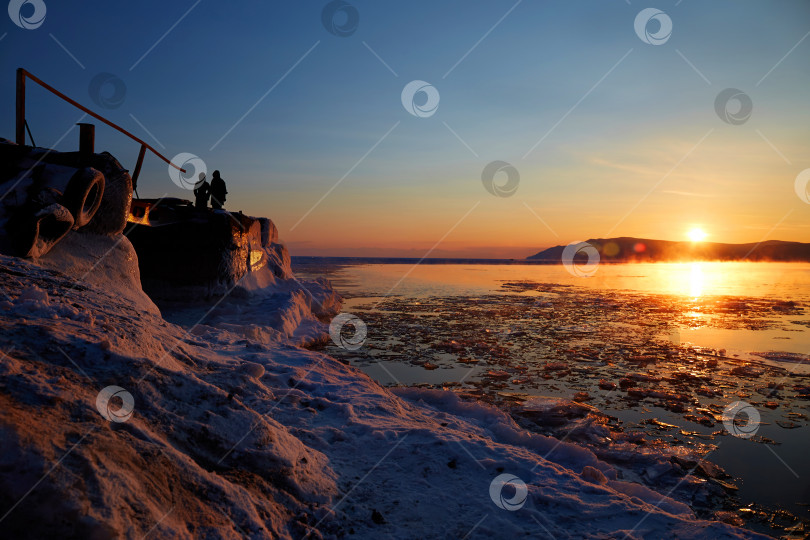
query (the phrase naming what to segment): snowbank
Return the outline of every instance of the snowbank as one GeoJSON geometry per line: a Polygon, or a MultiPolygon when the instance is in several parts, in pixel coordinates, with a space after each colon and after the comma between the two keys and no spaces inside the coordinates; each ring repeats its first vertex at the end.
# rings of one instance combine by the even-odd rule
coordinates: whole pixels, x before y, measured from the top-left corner
{"type": "Polygon", "coordinates": [[[91,284],[107,293],[115,295],[130,304],[130,309],[158,314],[160,313],[156,305],[141,289],[137,255],[132,245],[126,237],[121,235],[111,236],[82,232],[77,232],[67,236],[49,252],[47,256],[37,260],[42,267],[52,269],[71,276],[81,283],[91,284]]]}
{"type": "MultiPolygon", "coordinates": [[[[226,299],[190,334],[182,326],[167,322],[134,285],[136,276],[126,241],[119,241],[107,262],[73,261],[66,254],[45,265],[0,255],[0,351],[0,411],[0,528],[7,537],[158,538],[332,538],[479,538],[550,535],[557,538],[751,538],[757,535],[725,524],[696,520],[687,506],[619,477],[615,467],[579,445],[527,432],[502,411],[461,400],[452,393],[414,389],[386,390],[355,369],[325,355],[294,346],[324,330],[316,325],[340,303],[324,284],[287,281],[264,293],[226,299]],[[505,473],[526,484],[525,499],[512,511],[501,508],[522,495],[513,482],[499,491],[493,481],[505,473]],[[131,416],[119,409],[129,401],[109,396],[132,397],[131,416]]],[[[193,317],[191,312],[177,311],[176,317],[193,317]]]]}

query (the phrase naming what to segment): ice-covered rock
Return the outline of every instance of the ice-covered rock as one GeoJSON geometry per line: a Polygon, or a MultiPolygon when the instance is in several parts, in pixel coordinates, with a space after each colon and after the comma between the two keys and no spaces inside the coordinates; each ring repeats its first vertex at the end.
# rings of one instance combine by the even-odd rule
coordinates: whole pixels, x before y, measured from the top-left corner
{"type": "Polygon", "coordinates": [[[274,243],[278,243],[278,230],[273,221],[268,218],[259,217],[258,219],[261,229],[261,242],[263,247],[267,247],[274,243]]]}
{"type": "Polygon", "coordinates": [[[148,216],[140,223],[134,224],[128,235],[138,252],[144,289],[155,299],[167,301],[189,298],[213,298],[272,285],[277,281],[293,278],[290,257],[284,245],[271,241],[278,238],[274,226],[269,218],[254,218],[235,211],[197,209],[187,200],[165,198],[158,200],[139,199],[138,204],[148,207],[148,216]]]}
{"type": "Polygon", "coordinates": [[[56,270],[72,277],[81,283],[94,285],[117,297],[133,311],[160,314],[159,309],[141,288],[138,258],[130,241],[123,235],[113,236],[90,233],[83,230],[70,235],[52,249],[50,253],[37,262],[43,267],[56,270]]]}
{"type": "Polygon", "coordinates": [[[582,468],[581,477],[593,483],[603,485],[608,483],[608,479],[603,472],[596,468],[588,465],[582,468]]]}

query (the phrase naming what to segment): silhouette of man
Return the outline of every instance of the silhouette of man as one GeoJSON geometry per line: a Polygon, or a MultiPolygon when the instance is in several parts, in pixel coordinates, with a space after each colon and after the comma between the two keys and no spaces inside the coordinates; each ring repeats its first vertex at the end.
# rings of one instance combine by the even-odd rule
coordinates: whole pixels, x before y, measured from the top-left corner
{"type": "Polygon", "coordinates": [[[195,207],[199,209],[206,209],[208,205],[208,200],[211,193],[211,185],[206,181],[206,177],[204,172],[199,173],[199,180],[195,185],[193,190],[195,197],[195,207]]]}
{"type": "Polygon", "coordinates": [[[219,170],[215,170],[213,173],[213,178],[211,184],[211,200],[212,208],[217,209],[221,209],[224,205],[226,198],[227,191],[225,181],[221,178],[219,170]]]}

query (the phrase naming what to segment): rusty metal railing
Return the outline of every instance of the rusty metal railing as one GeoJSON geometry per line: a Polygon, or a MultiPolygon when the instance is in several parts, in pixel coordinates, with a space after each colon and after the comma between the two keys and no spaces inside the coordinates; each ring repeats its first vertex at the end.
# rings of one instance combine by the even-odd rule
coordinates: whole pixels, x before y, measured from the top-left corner
{"type": "Polygon", "coordinates": [[[137,180],[140,173],[145,155],[147,149],[174,168],[184,173],[185,169],[177,166],[147,143],[138,137],[75,101],[46,83],[23,68],[18,68],[16,74],[16,144],[25,145],[25,128],[26,94],[25,87],[26,79],[30,79],[53,94],[72,105],[137,142],[141,145],[135,168],[132,174],[133,187],[137,186],[137,180]]]}

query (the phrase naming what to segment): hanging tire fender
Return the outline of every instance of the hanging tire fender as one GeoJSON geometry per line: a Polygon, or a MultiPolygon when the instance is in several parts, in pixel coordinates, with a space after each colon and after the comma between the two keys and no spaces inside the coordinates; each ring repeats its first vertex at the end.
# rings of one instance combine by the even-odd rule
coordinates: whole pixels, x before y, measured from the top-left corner
{"type": "Polygon", "coordinates": [[[88,224],[95,215],[101,204],[105,186],[105,177],[99,170],[87,167],[79,170],[71,177],[64,191],[62,203],[74,217],[73,229],[78,229],[88,224]]]}

